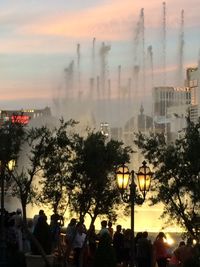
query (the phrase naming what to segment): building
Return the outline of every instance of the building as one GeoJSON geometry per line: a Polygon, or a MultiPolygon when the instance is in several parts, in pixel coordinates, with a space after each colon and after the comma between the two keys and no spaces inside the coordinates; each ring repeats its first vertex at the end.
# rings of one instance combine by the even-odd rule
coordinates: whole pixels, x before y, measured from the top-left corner
{"type": "Polygon", "coordinates": [[[186,73],[186,86],[188,86],[190,88],[191,92],[191,104],[193,105],[197,105],[199,103],[199,99],[198,86],[199,74],[198,67],[194,67],[196,68],[187,68],[186,73]]]}
{"type": "Polygon", "coordinates": [[[188,68],[186,71],[186,77],[187,75],[186,81],[186,85],[190,88],[191,94],[191,103],[190,114],[190,118],[193,122],[197,122],[197,121],[200,116],[200,94],[199,90],[200,72],[199,67],[195,67],[191,68],[188,68]]]}
{"type": "Polygon", "coordinates": [[[30,121],[35,119],[38,118],[51,116],[51,111],[49,107],[47,107],[43,109],[30,109],[12,110],[0,110],[0,125],[5,122],[7,121],[18,122],[24,124],[28,124],[30,121]]]}
{"type": "Polygon", "coordinates": [[[190,105],[191,103],[191,91],[189,87],[172,87],[162,86],[160,87],[154,87],[153,89],[154,109],[154,116],[159,117],[167,117],[167,112],[168,108],[173,107],[180,107],[183,105],[190,105]]]}
{"type": "Polygon", "coordinates": [[[178,131],[182,129],[185,125],[185,118],[189,109],[191,105],[191,91],[190,87],[181,87],[163,86],[158,87],[153,87],[153,101],[154,101],[153,105],[154,111],[153,109],[154,119],[154,131],[159,132],[164,132],[169,140],[173,139],[178,131]]]}

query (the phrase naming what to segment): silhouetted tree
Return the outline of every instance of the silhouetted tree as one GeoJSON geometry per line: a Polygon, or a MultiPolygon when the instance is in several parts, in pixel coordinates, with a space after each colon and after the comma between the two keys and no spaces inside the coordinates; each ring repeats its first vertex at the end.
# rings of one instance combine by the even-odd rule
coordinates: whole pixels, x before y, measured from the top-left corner
{"type": "Polygon", "coordinates": [[[51,133],[46,140],[45,147],[45,152],[42,159],[43,173],[43,178],[41,181],[42,187],[42,191],[40,192],[39,199],[41,202],[47,205],[56,213],[63,215],[66,210],[68,202],[68,193],[69,193],[67,185],[68,178],[70,174],[70,166],[72,165],[73,155],[73,139],[72,130],[76,122],[72,120],[66,122],[61,118],[59,126],[54,128],[51,133]]]}
{"type": "Polygon", "coordinates": [[[182,226],[191,236],[197,236],[198,228],[196,225],[197,220],[200,215],[199,209],[200,207],[200,134],[200,121],[195,124],[187,118],[187,127],[183,130],[180,138],[171,143],[167,143],[164,134],[151,134],[150,136],[146,136],[140,133],[136,135],[137,137],[135,142],[149,161],[154,167],[155,171],[151,187],[154,192],[151,198],[152,204],[155,204],[161,202],[164,204],[164,208],[163,217],[169,216],[170,220],[170,224],[172,220],[182,226]]]}
{"type": "Polygon", "coordinates": [[[108,215],[114,214],[113,206],[117,203],[119,203],[120,199],[119,192],[116,187],[115,174],[116,166],[117,166],[123,163],[129,162],[129,154],[132,150],[127,147],[123,147],[123,143],[113,140],[107,141],[105,136],[104,136],[99,132],[95,133],[93,132],[88,134],[86,138],[76,135],[75,134],[74,147],[75,153],[71,170],[72,174],[68,182],[68,188],[70,188],[70,202],[71,208],[77,212],[81,220],[88,214],[90,215],[92,223],[93,223],[98,215],[108,215]]]}
{"type": "MultiPolygon", "coordinates": [[[[33,202],[36,196],[37,192],[37,187],[35,183],[36,178],[41,170],[41,157],[44,152],[45,146],[45,138],[50,134],[49,130],[45,127],[35,128],[30,128],[15,121],[10,121],[0,126],[0,139],[2,143],[0,150],[1,166],[5,169],[2,171],[5,171],[9,168],[5,168],[10,160],[15,159],[16,161],[16,166],[13,172],[8,175],[10,179],[10,185],[9,189],[13,196],[17,197],[20,201],[22,206],[23,213],[23,217],[24,229],[29,238],[35,243],[44,259],[47,266],[49,266],[48,261],[42,248],[35,238],[33,236],[28,229],[27,225],[26,216],[26,208],[27,204],[33,202]]],[[[6,171],[5,175],[6,178],[6,171]]]]}

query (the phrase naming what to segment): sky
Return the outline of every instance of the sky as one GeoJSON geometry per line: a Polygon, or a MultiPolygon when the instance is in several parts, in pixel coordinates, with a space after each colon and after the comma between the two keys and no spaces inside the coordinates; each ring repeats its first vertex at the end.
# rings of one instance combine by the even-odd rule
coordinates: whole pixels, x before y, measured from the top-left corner
{"type": "MultiPolygon", "coordinates": [[[[141,8],[144,8],[145,26],[145,46],[152,45],[154,53],[154,72],[155,78],[162,70],[161,62],[162,55],[161,51],[162,33],[162,1],[154,0],[123,0],[45,0],[41,1],[33,0],[0,0],[0,84],[0,105],[2,109],[27,108],[41,108],[52,105],[52,99],[56,94],[57,90],[64,85],[64,70],[72,59],[76,58],[76,47],[79,42],[81,46],[81,71],[83,77],[91,71],[91,57],[92,41],[95,36],[98,47],[103,41],[112,47],[109,57],[109,72],[113,73],[120,63],[125,70],[132,68],[133,62],[134,39],[135,31],[141,8]]],[[[199,0],[168,0],[166,4],[166,68],[169,78],[168,82],[172,83],[172,79],[177,67],[178,36],[180,31],[180,13],[183,8],[185,12],[184,47],[184,67],[196,65],[198,60],[200,40],[199,0]]]]}
{"type": "MultiPolygon", "coordinates": [[[[145,34],[145,52],[150,44],[153,48],[153,56],[155,85],[161,85],[160,77],[163,73],[162,52],[163,33],[162,29],[163,19],[163,2],[158,0],[55,0],[0,0],[0,109],[43,108],[47,106],[52,106],[52,100],[65,85],[64,70],[76,56],[77,43],[81,44],[81,61],[80,65],[82,84],[86,84],[83,89],[89,84],[83,81],[88,80],[93,70],[92,59],[92,42],[95,36],[98,50],[103,41],[112,47],[108,57],[109,71],[116,85],[118,64],[122,66],[124,78],[131,72],[134,65],[134,39],[141,8],[144,8],[145,34]]],[[[180,49],[179,44],[181,10],[184,9],[184,47],[183,54],[184,72],[187,67],[197,65],[200,46],[200,21],[199,16],[200,0],[167,0],[166,5],[166,73],[168,85],[174,85],[177,73],[178,57],[180,49]]],[[[140,208],[136,208],[136,230],[161,230],[161,224],[158,218],[161,211],[160,207],[152,209],[145,205],[140,208]]],[[[126,226],[130,223],[127,217],[126,226]]]]}

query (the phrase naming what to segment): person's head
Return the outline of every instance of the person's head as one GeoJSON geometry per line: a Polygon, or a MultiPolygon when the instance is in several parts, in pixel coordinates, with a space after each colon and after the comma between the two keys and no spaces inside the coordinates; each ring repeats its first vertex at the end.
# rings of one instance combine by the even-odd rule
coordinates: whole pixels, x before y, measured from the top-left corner
{"type": "Polygon", "coordinates": [[[158,232],[160,233],[158,234],[157,239],[166,239],[166,235],[162,232],[158,232]]]}
{"type": "Polygon", "coordinates": [[[41,215],[39,216],[44,215],[44,210],[40,209],[42,210],[39,210],[39,215],[41,215]]]}
{"type": "Polygon", "coordinates": [[[73,226],[77,225],[76,224],[76,220],[77,219],[73,218],[70,220],[70,225],[73,226]]]}
{"type": "Polygon", "coordinates": [[[122,226],[121,225],[117,225],[116,227],[116,231],[119,232],[121,232],[122,228],[122,226]]]}
{"type": "Polygon", "coordinates": [[[142,234],[143,239],[144,238],[147,238],[148,236],[148,232],[146,231],[145,230],[142,234]]]}
{"type": "Polygon", "coordinates": [[[142,232],[139,232],[137,233],[135,239],[136,237],[136,243],[138,239],[142,238],[142,232]]]}
{"type": "Polygon", "coordinates": [[[106,228],[107,226],[107,222],[108,221],[105,220],[101,221],[101,224],[102,228],[106,228]]]}

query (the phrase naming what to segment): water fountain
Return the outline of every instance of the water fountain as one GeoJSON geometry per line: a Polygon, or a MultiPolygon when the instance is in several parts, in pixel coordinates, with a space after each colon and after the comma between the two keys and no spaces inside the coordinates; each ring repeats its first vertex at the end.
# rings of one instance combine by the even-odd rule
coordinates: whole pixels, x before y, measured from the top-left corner
{"type": "MultiPolygon", "coordinates": [[[[162,2],[160,27],[161,31],[160,40],[160,54],[156,53],[156,57],[161,56],[159,64],[161,68],[160,73],[155,75],[156,64],[158,64],[158,60],[155,56],[154,49],[154,42],[147,46],[146,45],[149,41],[146,36],[148,30],[145,26],[145,12],[144,7],[140,9],[138,18],[133,33],[133,41],[129,43],[132,48],[132,54],[130,54],[132,60],[127,66],[119,61],[117,66],[111,68],[110,57],[112,56],[113,46],[100,40],[98,41],[94,36],[89,55],[82,49],[80,44],[77,44],[76,51],[76,60],[70,61],[68,67],[64,69],[65,79],[65,86],[60,100],[55,101],[57,104],[58,116],[63,116],[67,119],[72,118],[80,122],[84,126],[80,129],[84,129],[88,126],[93,129],[101,130],[101,125],[107,125],[107,128],[114,128],[119,133],[112,137],[123,139],[123,129],[126,123],[130,126],[126,128],[126,132],[132,132],[137,129],[137,116],[142,105],[144,109],[144,113],[154,117],[154,111],[152,97],[152,89],[155,85],[164,86],[168,83],[166,66],[167,50],[167,10],[166,3],[162,2]],[[130,119],[132,123],[127,123],[130,119]],[[89,68],[89,72],[85,71],[89,68]]],[[[177,69],[176,82],[178,87],[183,85],[183,68],[184,46],[184,12],[182,9],[181,16],[179,39],[179,45],[177,61],[177,69]]],[[[165,121],[165,129],[167,132],[167,121],[165,121]]],[[[175,82],[170,80],[170,85],[175,82]]],[[[167,113],[165,109],[165,118],[167,113]]]]}

